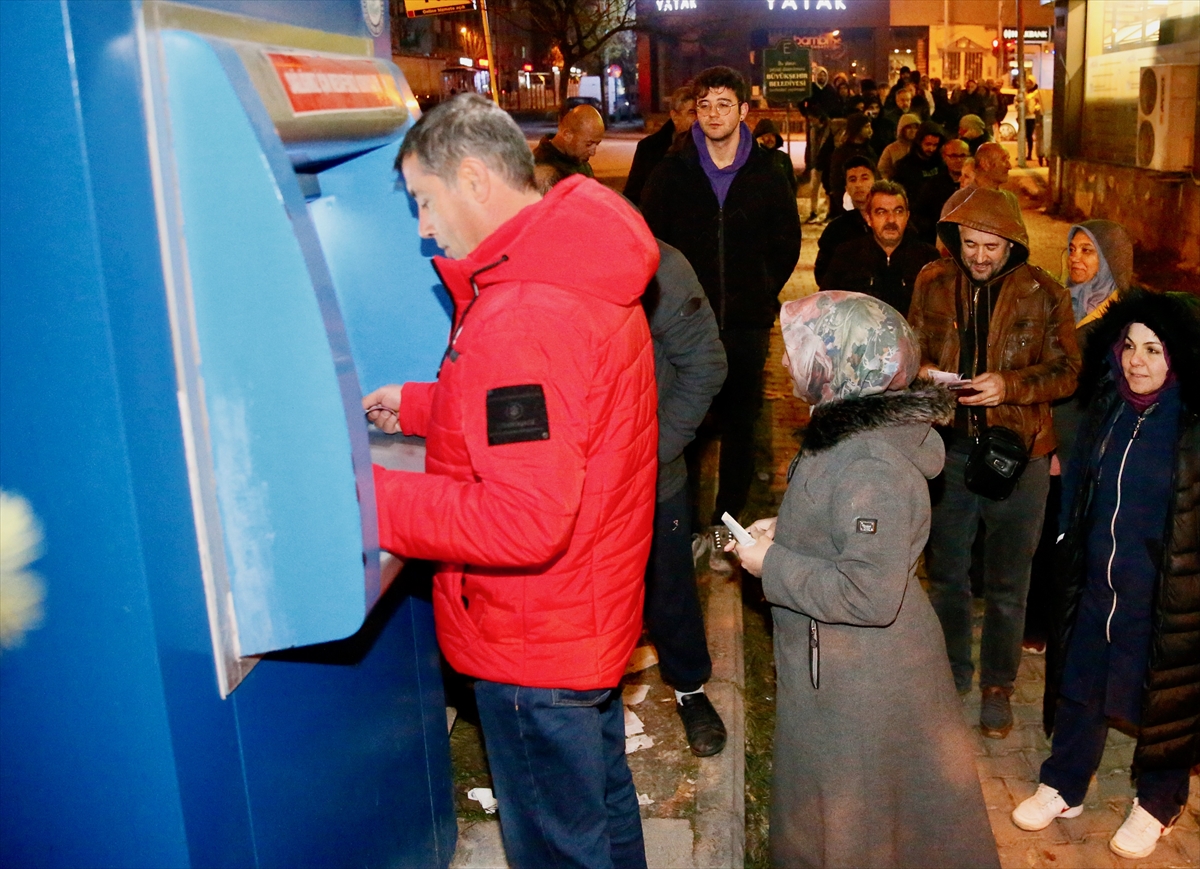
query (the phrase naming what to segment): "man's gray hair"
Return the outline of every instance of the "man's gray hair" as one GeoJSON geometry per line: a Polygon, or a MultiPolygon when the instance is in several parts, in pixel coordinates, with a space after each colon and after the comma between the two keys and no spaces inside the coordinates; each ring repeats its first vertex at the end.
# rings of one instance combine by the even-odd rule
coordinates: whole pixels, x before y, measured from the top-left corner
{"type": "Polygon", "coordinates": [[[397,156],[395,167],[402,172],[403,161],[410,156],[415,157],[425,171],[435,175],[448,185],[456,184],[458,167],[466,156],[479,159],[517,190],[534,189],[534,158],[522,132],[510,115],[490,101],[477,94],[460,94],[423,115],[407,134],[397,156]]]}
{"type": "Polygon", "coordinates": [[[678,112],[683,106],[689,102],[694,102],[696,98],[694,88],[689,84],[678,88],[670,95],[668,106],[670,111],[678,112]]]}
{"type": "Polygon", "coordinates": [[[891,180],[882,179],[874,182],[870,190],[868,204],[872,203],[875,195],[880,194],[899,197],[903,198],[907,209],[909,206],[909,198],[904,186],[891,180]]]}

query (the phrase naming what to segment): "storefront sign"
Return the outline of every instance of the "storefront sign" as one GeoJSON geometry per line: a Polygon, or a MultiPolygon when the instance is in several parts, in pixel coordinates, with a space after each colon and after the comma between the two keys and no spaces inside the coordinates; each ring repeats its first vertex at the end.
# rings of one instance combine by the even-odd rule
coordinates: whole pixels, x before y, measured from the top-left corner
{"type": "Polygon", "coordinates": [[[407,15],[409,18],[435,14],[440,14],[463,11],[475,10],[477,6],[475,0],[403,0],[407,15]]]}
{"type": "MultiPolygon", "coordinates": [[[[1048,42],[1052,40],[1052,30],[1048,27],[1026,27],[1024,31],[1024,37],[1025,41],[1038,42],[1048,42]]],[[[1016,27],[1005,27],[1003,30],[1003,38],[1007,40],[1017,40],[1018,32],[1016,27]]]]}
{"type": "Polygon", "coordinates": [[[297,115],[331,111],[348,111],[403,107],[403,100],[391,77],[378,68],[372,60],[340,59],[311,55],[272,53],[266,55],[273,65],[286,93],[293,111],[297,115]]]}
{"type": "Polygon", "coordinates": [[[797,36],[793,38],[794,43],[799,46],[808,48],[825,49],[834,49],[842,47],[842,41],[840,35],[832,34],[824,34],[817,36],[797,36]]]}
{"type": "Polygon", "coordinates": [[[774,48],[769,48],[763,51],[764,73],[763,79],[765,95],[769,103],[789,103],[802,101],[810,96],[810,58],[808,49],[797,46],[794,40],[783,40],[774,48]]]}
{"type": "Polygon", "coordinates": [[[693,10],[697,9],[697,0],[656,0],[656,7],[659,12],[670,12],[684,10],[693,10]]]}
{"type": "Polygon", "coordinates": [[[766,0],[769,10],[785,10],[790,9],[798,11],[803,10],[826,10],[830,11],[847,9],[846,0],[766,0]]]}

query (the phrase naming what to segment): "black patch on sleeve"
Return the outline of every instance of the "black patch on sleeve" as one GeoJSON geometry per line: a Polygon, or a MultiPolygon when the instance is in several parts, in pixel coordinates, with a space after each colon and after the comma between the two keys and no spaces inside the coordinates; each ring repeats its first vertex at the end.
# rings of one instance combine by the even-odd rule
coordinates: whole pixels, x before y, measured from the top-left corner
{"type": "Polygon", "coordinates": [[[856,533],[873,534],[877,533],[878,520],[873,518],[856,518],[856,533]]]}
{"type": "Polygon", "coordinates": [[[487,394],[487,429],[489,446],[550,439],[546,402],[543,389],[540,383],[491,389],[487,394]]]}

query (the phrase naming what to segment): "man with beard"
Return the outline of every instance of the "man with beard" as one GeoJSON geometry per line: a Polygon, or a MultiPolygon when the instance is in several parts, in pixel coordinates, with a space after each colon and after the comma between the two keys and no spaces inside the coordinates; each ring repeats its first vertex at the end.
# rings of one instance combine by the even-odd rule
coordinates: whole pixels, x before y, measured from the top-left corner
{"type": "Polygon", "coordinates": [[[899,311],[902,316],[907,316],[915,282],[920,271],[929,263],[939,258],[936,248],[921,241],[908,226],[909,219],[907,198],[904,188],[895,182],[883,180],[875,182],[870,191],[866,215],[873,234],[841,244],[835,252],[833,263],[820,280],[820,289],[860,292],[877,298],[899,311]]]}
{"type": "Polygon", "coordinates": [[[938,174],[942,167],[940,152],[943,140],[943,134],[939,125],[927,120],[921,124],[916,133],[913,146],[906,155],[897,161],[892,179],[904,187],[911,203],[917,201],[923,187],[938,174]]]}
{"type": "Polygon", "coordinates": [[[942,626],[956,687],[963,696],[971,690],[974,668],[971,657],[972,598],[969,574],[972,547],[981,518],[986,529],[984,566],[985,610],[980,658],[981,732],[988,738],[1003,739],[1013,725],[1010,697],[1021,657],[1025,609],[1033,555],[1038,544],[1049,485],[1049,458],[1056,445],[1050,404],[1073,393],[1080,364],[1070,294],[1047,273],[1028,264],[1028,235],[1000,191],[969,187],[952,196],[937,232],[950,254],[922,271],[916,283],[908,318],[921,344],[923,372],[946,372],[965,379],[953,425],[940,431],[947,447],[944,472],[934,483],[928,553],[929,597],[942,626]],[[966,465],[978,438],[989,427],[1005,427],[1023,442],[1030,460],[1005,500],[993,500],[966,487],[966,465]]]}
{"type": "Polygon", "coordinates": [[[937,174],[921,186],[919,193],[912,197],[913,204],[911,218],[922,241],[931,244],[936,243],[936,228],[942,208],[952,195],[960,189],[964,165],[969,158],[969,149],[966,143],[957,139],[950,139],[941,148],[942,165],[939,166],[937,174]]]}

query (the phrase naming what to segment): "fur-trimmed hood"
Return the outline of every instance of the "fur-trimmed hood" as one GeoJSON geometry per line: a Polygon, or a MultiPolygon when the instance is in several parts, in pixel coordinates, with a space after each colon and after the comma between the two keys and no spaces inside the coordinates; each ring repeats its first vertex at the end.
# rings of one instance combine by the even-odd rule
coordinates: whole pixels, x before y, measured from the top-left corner
{"type": "Polygon", "coordinates": [[[1184,406],[1193,414],[1200,413],[1200,298],[1182,293],[1155,293],[1136,287],[1121,293],[1094,325],[1088,335],[1079,386],[1078,395],[1085,406],[1113,382],[1111,349],[1126,326],[1135,322],[1143,323],[1161,339],[1169,356],[1171,368],[1180,386],[1180,393],[1184,406]]]}
{"type": "Polygon", "coordinates": [[[869,396],[825,402],[814,409],[809,425],[804,433],[802,454],[813,454],[830,449],[853,435],[869,431],[920,424],[931,425],[949,423],[953,418],[957,400],[951,390],[927,380],[918,380],[906,390],[886,392],[869,396]]]}

